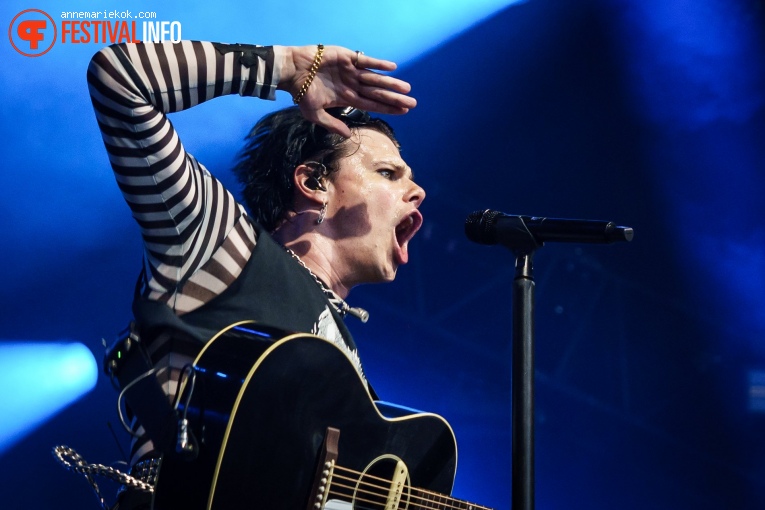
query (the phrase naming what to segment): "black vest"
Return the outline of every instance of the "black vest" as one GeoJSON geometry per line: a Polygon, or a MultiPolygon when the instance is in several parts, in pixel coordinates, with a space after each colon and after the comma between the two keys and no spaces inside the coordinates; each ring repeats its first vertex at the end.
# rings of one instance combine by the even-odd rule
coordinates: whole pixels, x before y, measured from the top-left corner
{"type": "Polygon", "coordinates": [[[343,340],[352,351],[356,346],[348,329],[311,274],[258,226],[254,224],[257,235],[257,242],[253,252],[240,275],[225,291],[197,309],[179,316],[166,304],[145,298],[136,293],[133,305],[133,312],[141,332],[148,335],[166,328],[172,328],[186,333],[199,342],[206,343],[220,330],[236,322],[252,320],[290,332],[315,333],[319,317],[329,309],[343,340]]]}

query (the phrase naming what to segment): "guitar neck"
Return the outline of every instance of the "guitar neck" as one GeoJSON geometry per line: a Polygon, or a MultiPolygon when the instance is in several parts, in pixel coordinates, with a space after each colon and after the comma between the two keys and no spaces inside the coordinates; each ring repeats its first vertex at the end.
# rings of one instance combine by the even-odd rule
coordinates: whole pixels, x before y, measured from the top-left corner
{"type": "Polygon", "coordinates": [[[462,500],[417,488],[412,488],[412,503],[411,508],[421,508],[451,510],[492,510],[488,507],[482,506],[462,500]]]}

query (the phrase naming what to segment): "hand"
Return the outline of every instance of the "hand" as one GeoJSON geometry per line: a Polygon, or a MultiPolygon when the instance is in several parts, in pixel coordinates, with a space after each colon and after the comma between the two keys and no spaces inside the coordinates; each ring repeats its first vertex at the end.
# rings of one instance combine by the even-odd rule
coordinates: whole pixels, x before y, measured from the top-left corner
{"type": "MultiPolygon", "coordinates": [[[[322,126],[331,131],[346,137],[351,137],[350,129],[340,120],[326,112],[326,108],[350,106],[371,112],[386,114],[404,114],[416,105],[416,100],[407,94],[412,90],[408,82],[390,76],[379,74],[375,71],[393,71],[397,67],[394,62],[373,58],[342,47],[336,46],[325,46],[319,70],[299,104],[300,111],[306,119],[322,126]]],[[[307,78],[317,50],[317,46],[287,47],[287,61],[279,87],[290,92],[294,97],[307,78]]]]}

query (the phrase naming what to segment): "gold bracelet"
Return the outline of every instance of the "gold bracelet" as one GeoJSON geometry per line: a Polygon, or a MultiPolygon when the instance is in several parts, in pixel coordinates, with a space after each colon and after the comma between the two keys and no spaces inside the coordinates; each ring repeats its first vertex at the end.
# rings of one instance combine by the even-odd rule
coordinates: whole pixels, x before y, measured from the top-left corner
{"type": "Polygon", "coordinates": [[[317,52],[309,71],[309,75],[304,82],[296,96],[293,99],[293,103],[297,105],[301,101],[315,77],[318,71],[322,59],[324,47],[322,44],[317,44],[317,52]]]}

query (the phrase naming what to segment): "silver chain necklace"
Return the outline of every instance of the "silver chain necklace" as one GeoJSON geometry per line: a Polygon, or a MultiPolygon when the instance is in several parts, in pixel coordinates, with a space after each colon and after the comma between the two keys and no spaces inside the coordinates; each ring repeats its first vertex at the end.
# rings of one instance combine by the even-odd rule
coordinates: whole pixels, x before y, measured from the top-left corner
{"type": "Polygon", "coordinates": [[[347,315],[351,315],[359,319],[362,323],[366,323],[369,318],[369,313],[361,307],[351,307],[319,278],[302,260],[294,251],[284,246],[284,248],[290,256],[296,260],[301,266],[307,270],[338,313],[343,318],[347,315]]]}

